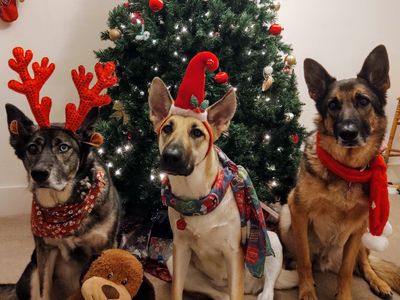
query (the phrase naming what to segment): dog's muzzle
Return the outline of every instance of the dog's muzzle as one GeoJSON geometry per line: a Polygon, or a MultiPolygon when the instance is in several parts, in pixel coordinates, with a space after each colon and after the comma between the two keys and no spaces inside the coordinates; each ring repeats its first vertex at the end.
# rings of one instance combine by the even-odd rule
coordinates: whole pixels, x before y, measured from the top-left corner
{"type": "Polygon", "coordinates": [[[357,147],[362,145],[363,144],[362,139],[359,128],[358,127],[355,123],[347,121],[345,121],[340,123],[335,126],[335,134],[337,138],[339,144],[346,147],[357,147]]]}
{"type": "Polygon", "coordinates": [[[176,145],[172,145],[166,148],[165,148],[161,155],[160,166],[161,170],[166,173],[171,175],[182,176],[188,176],[192,173],[194,168],[194,164],[187,161],[184,156],[184,152],[181,146],[176,145]]]}

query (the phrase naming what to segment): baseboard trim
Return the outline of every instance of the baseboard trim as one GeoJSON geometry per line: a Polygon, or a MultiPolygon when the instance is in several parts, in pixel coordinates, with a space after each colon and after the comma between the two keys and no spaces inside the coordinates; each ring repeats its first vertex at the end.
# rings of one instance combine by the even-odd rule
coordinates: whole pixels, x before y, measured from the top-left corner
{"type": "Polygon", "coordinates": [[[26,186],[6,186],[4,187],[0,187],[0,216],[4,216],[24,214],[29,214],[31,210],[31,194],[26,186]]]}

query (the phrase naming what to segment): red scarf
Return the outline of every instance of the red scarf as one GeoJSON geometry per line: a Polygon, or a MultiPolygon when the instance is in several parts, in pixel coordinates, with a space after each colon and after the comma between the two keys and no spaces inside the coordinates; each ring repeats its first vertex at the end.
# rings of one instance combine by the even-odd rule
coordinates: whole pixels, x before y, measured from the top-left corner
{"type": "Polygon", "coordinates": [[[79,227],[83,219],[90,214],[95,205],[96,200],[103,189],[105,185],[104,174],[102,171],[98,171],[96,175],[96,181],[84,199],[80,203],[67,204],[51,208],[46,208],[40,207],[35,198],[32,200],[31,223],[31,228],[34,236],[61,239],[74,233],[79,227]]]}
{"type": "Polygon", "coordinates": [[[347,182],[356,183],[369,183],[369,200],[370,204],[369,217],[369,229],[371,234],[377,236],[381,235],[388,220],[390,207],[388,192],[388,185],[387,181],[386,164],[381,154],[377,155],[375,159],[371,161],[368,169],[362,171],[345,166],[337,161],[325,150],[320,147],[319,140],[319,135],[317,132],[317,154],[319,159],[328,170],[340,177],[347,182]]]}

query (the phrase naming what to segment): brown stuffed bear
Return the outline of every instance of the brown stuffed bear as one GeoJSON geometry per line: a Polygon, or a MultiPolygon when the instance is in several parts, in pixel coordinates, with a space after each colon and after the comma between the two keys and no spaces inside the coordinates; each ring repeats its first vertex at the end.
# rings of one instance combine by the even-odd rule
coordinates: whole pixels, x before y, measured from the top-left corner
{"type": "Polygon", "coordinates": [[[91,265],[83,279],[83,282],[80,293],[79,292],[75,295],[69,298],[69,300],[93,300],[113,299],[124,300],[131,300],[137,293],[143,281],[143,268],[141,263],[131,254],[127,251],[119,249],[110,249],[102,252],[101,256],[96,259],[91,265]]]}

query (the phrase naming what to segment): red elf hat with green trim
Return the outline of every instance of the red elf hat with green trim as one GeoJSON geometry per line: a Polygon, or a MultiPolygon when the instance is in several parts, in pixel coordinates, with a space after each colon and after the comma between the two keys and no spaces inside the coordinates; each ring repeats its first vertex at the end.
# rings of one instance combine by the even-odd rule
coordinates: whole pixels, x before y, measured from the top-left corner
{"type": "Polygon", "coordinates": [[[210,52],[206,51],[197,54],[191,59],[186,70],[185,74],[178,91],[178,94],[174,103],[170,109],[170,115],[176,115],[189,116],[194,117],[204,122],[207,120],[207,112],[206,110],[209,104],[208,100],[205,100],[205,71],[207,70],[211,72],[215,71],[219,65],[219,61],[216,55],[210,52]]]}

